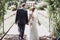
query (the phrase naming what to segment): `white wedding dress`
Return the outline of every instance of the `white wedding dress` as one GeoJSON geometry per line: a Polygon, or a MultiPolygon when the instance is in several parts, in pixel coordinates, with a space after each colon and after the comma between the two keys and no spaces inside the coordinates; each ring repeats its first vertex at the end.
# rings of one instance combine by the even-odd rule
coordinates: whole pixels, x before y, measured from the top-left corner
{"type": "MultiPolygon", "coordinates": [[[[32,14],[33,18],[31,18],[30,23],[30,40],[39,40],[37,28],[38,20],[37,16],[37,12],[36,11],[32,14]]],[[[32,12],[28,13],[31,14],[31,13],[32,12]]]]}

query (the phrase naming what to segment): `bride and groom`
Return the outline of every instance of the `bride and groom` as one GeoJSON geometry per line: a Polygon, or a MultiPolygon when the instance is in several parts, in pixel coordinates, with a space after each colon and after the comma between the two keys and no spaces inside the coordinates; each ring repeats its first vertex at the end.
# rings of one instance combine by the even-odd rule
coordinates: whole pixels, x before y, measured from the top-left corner
{"type": "Polygon", "coordinates": [[[30,25],[30,40],[39,40],[38,35],[37,29],[37,25],[39,22],[38,23],[38,19],[37,15],[38,16],[36,11],[35,13],[35,8],[33,7],[30,8],[30,12],[28,13],[26,9],[25,8],[26,4],[25,6],[25,3],[23,3],[20,9],[17,9],[16,18],[15,23],[18,24],[19,34],[20,32],[19,36],[19,40],[23,40],[24,39],[23,35],[24,36],[25,24],[30,25]],[[28,15],[29,14],[29,18],[28,15]]]}

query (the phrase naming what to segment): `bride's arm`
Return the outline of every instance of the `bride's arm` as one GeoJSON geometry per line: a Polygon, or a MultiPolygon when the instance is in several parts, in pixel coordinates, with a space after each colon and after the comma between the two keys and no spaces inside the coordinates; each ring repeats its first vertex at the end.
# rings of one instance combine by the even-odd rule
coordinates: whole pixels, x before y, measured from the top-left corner
{"type": "Polygon", "coordinates": [[[32,16],[32,14],[29,14],[29,18],[28,23],[29,23],[32,16]]]}

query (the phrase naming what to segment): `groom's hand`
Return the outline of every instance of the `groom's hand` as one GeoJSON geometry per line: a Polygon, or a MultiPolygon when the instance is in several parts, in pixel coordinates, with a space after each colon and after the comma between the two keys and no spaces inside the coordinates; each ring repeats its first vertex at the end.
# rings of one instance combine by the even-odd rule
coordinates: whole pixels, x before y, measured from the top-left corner
{"type": "Polygon", "coordinates": [[[27,25],[29,25],[28,22],[27,25]]]}
{"type": "Polygon", "coordinates": [[[17,22],[14,23],[17,24],[17,22]]]}
{"type": "Polygon", "coordinates": [[[29,23],[26,24],[29,25],[29,23]]]}

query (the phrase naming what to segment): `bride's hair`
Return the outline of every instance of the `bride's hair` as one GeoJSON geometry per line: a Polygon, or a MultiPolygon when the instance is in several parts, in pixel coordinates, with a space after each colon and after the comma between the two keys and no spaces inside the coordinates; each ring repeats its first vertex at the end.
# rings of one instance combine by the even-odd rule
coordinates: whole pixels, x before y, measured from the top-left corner
{"type": "Polygon", "coordinates": [[[32,11],[36,10],[34,9],[36,8],[32,8],[32,11]]]}
{"type": "Polygon", "coordinates": [[[36,7],[30,7],[30,10],[34,12],[35,8],[36,7]]]}

